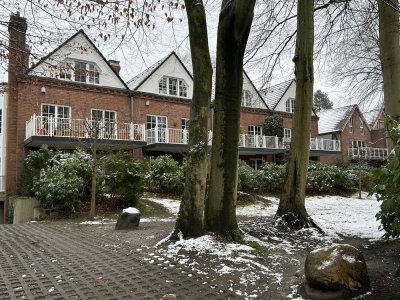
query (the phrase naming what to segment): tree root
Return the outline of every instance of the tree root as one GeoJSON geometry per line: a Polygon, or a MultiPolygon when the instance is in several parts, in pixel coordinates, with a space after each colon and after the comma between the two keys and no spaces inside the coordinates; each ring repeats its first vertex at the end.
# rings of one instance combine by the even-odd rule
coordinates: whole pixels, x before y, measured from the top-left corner
{"type": "Polygon", "coordinates": [[[294,231],[300,230],[304,228],[313,228],[317,229],[319,233],[323,234],[324,232],[323,231],[315,222],[310,216],[302,214],[287,213],[279,216],[275,216],[276,224],[279,227],[283,229],[294,231]]]}

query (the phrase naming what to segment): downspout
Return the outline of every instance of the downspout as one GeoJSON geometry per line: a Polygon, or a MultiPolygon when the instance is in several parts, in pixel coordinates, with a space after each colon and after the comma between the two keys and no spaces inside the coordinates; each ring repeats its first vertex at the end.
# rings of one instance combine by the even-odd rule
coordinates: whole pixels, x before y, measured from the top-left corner
{"type": "Polygon", "coordinates": [[[131,117],[131,121],[133,124],[135,120],[134,119],[134,97],[132,93],[130,96],[130,105],[131,117]]]}

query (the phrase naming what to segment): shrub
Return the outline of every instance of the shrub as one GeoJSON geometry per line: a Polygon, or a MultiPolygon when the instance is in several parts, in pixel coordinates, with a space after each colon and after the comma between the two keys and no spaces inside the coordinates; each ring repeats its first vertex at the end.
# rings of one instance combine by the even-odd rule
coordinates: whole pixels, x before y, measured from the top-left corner
{"type": "Polygon", "coordinates": [[[143,194],[144,184],[143,167],[142,163],[135,159],[128,153],[124,152],[119,152],[121,153],[114,154],[104,158],[104,171],[106,188],[107,192],[112,194],[125,205],[129,206],[131,205],[135,205],[143,194]]]}
{"type": "Polygon", "coordinates": [[[260,174],[260,178],[261,186],[264,191],[271,192],[279,192],[281,191],[285,176],[285,170],[286,166],[284,165],[278,165],[274,163],[265,163],[259,172],[260,174]]]}
{"type": "Polygon", "coordinates": [[[81,151],[76,151],[70,154],[56,153],[48,162],[48,166],[41,170],[40,177],[34,184],[33,190],[40,201],[44,205],[60,212],[64,214],[69,215],[74,212],[83,199],[87,199],[90,195],[92,163],[91,156],[81,151]]]}
{"type": "Polygon", "coordinates": [[[242,191],[252,191],[258,189],[260,189],[262,185],[260,179],[259,172],[256,171],[245,162],[241,160],[239,160],[238,173],[238,189],[242,191]]]}
{"type": "Polygon", "coordinates": [[[377,215],[377,219],[381,220],[382,227],[385,231],[388,237],[400,237],[400,154],[400,133],[399,124],[388,116],[385,121],[385,125],[388,130],[390,138],[393,140],[394,148],[388,158],[388,164],[375,171],[373,175],[373,192],[377,194],[378,201],[382,201],[380,212],[377,215]]]}
{"type": "Polygon", "coordinates": [[[145,176],[147,187],[150,191],[164,193],[181,194],[183,191],[185,178],[184,177],[184,167],[182,166],[169,155],[164,155],[156,158],[150,161],[148,166],[148,170],[145,176]]]}

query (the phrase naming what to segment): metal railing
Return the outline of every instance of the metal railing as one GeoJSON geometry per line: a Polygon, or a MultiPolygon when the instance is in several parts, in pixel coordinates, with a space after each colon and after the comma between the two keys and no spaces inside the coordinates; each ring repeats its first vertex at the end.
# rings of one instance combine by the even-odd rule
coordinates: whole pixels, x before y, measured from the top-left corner
{"type": "Polygon", "coordinates": [[[371,160],[386,160],[388,156],[388,149],[386,148],[378,148],[364,147],[360,147],[358,148],[349,148],[348,151],[348,155],[350,160],[356,159],[371,160]]]}
{"type": "Polygon", "coordinates": [[[37,116],[34,114],[26,124],[26,133],[25,138],[27,139],[33,136],[67,137],[72,138],[93,138],[117,140],[141,141],[145,141],[145,129],[144,124],[123,123],[91,120],[87,119],[79,119],[59,118],[51,116],[37,116]]]}
{"type": "Polygon", "coordinates": [[[315,138],[311,138],[310,141],[310,150],[314,150],[331,151],[341,151],[341,144],[339,140],[329,139],[323,139],[315,138]]]}

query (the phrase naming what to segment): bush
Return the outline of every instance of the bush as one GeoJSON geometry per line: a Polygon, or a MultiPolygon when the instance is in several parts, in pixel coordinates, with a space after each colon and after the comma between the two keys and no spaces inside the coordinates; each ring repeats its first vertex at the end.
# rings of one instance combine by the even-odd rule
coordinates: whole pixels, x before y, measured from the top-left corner
{"type": "Polygon", "coordinates": [[[81,151],[76,151],[70,154],[56,153],[48,162],[48,166],[41,170],[40,177],[34,184],[33,189],[36,195],[43,205],[51,208],[64,214],[69,215],[74,212],[83,199],[87,199],[90,195],[92,162],[91,156],[81,151]]]}
{"type": "Polygon", "coordinates": [[[164,193],[181,194],[183,191],[185,178],[184,175],[184,167],[176,161],[169,155],[164,155],[156,158],[150,161],[148,166],[148,170],[145,176],[148,190],[155,192],[164,193]]]}
{"type": "Polygon", "coordinates": [[[135,159],[128,153],[124,152],[119,152],[121,153],[114,154],[104,158],[104,171],[106,188],[107,192],[112,194],[126,206],[131,206],[135,205],[143,194],[144,184],[143,167],[142,163],[135,159]]]}
{"type": "Polygon", "coordinates": [[[260,174],[260,179],[261,185],[263,190],[267,192],[280,192],[284,182],[286,165],[278,165],[274,163],[266,163],[259,172],[260,174]]]}
{"type": "Polygon", "coordinates": [[[50,159],[54,157],[55,153],[54,151],[48,149],[47,145],[43,145],[39,150],[35,151],[30,151],[24,161],[21,172],[19,184],[17,189],[18,195],[25,196],[34,196],[34,190],[33,192],[34,182],[39,178],[40,174],[40,170],[46,167],[50,159]]]}
{"type": "Polygon", "coordinates": [[[251,191],[256,190],[261,188],[262,184],[261,184],[258,172],[256,171],[245,162],[241,160],[239,160],[238,173],[238,189],[242,191],[251,191]]]}
{"type": "Polygon", "coordinates": [[[355,186],[354,181],[354,174],[353,174],[334,165],[324,164],[317,162],[310,161],[308,171],[307,186],[307,190],[315,192],[316,191],[327,193],[336,190],[348,191],[353,190],[355,186]]]}
{"type": "Polygon", "coordinates": [[[382,202],[380,211],[377,215],[377,219],[381,220],[382,227],[385,231],[388,237],[400,237],[400,157],[400,133],[399,124],[388,116],[385,121],[385,125],[388,130],[390,138],[393,140],[394,148],[388,158],[388,164],[375,171],[373,175],[373,193],[376,193],[378,200],[382,202]]]}

